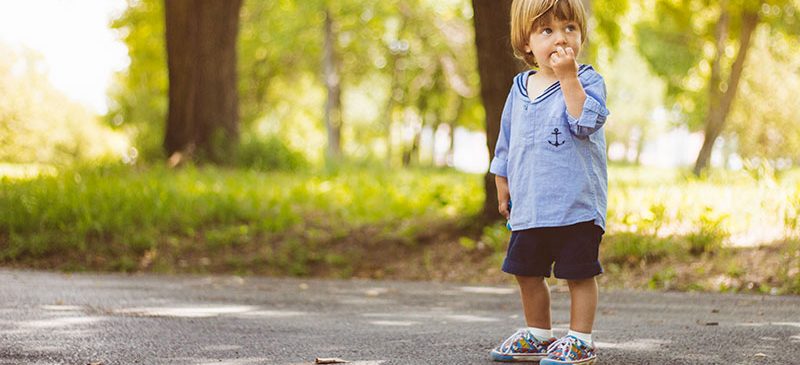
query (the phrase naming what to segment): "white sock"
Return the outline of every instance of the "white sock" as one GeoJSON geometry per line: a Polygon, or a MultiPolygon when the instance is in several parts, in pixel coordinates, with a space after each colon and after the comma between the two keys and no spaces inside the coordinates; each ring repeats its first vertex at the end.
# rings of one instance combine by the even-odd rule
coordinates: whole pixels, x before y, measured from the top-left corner
{"type": "Polygon", "coordinates": [[[592,337],[591,333],[583,333],[571,330],[569,330],[567,334],[567,336],[571,336],[575,337],[588,344],[593,346],[592,337]]]}
{"type": "Polygon", "coordinates": [[[530,334],[531,334],[535,337],[540,340],[548,340],[553,337],[553,333],[552,329],[544,329],[533,327],[526,327],[530,334]]]}

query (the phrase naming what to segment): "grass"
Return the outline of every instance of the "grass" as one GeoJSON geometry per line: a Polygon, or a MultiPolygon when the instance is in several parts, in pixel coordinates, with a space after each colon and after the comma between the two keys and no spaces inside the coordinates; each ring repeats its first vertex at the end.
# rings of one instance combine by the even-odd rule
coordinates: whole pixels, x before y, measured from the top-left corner
{"type": "Polygon", "coordinates": [[[343,239],[365,226],[381,227],[374,235],[375,240],[389,239],[412,243],[417,234],[431,226],[425,222],[448,221],[458,217],[475,215],[482,198],[482,189],[477,178],[454,172],[347,170],[321,175],[309,173],[265,173],[209,167],[184,169],[172,171],[159,167],[134,169],[123,165],[62,171],[58,174],[30,179],[3,178],[0,205],[4,207],[0,215],[0,262],[18,263],[47,261],[58,266],[63,263],[95,269],[133,271],[143,256],[157,249],[187,253],[186,245],[192,245],[191,251],[203,255],[259,241],[263,243],[275,243],[273,256],[293,274],[302,274],[304,270],[293,266],[293,260],[304,262],[306,246],[336,239],[343,239]]]}
{"type": "MultiPolygon", "coordinates": [[[[247,274],[350,277],[357,276],[412,278],[454,278],[480,281],[499,272],[495,269],[504,256],[509,233],[502,224],[481,226],[475,221],[483,199],[482,176],[438,169],[370,169],[344,166],[329,171],[261,172],[250,170],[191,166],[174,171],[159,166],[141,167],[106,165],[55,171],[47,168],[46,174],[7,174],[2,179],[0,222],[0,264],[15,267],[30,267],[73,271],[88,270],[178,272],[227,272],[247,274]],[[455,267],[454,272],[434,273],[441,266],[455,267]]],[[[608,227],[601,250],[607,284],[657,289],[704,290],[747,290],[800,294],[800,174],[791,171],[776,179],[733,172],[715,172],[699,180],[679,170],[614,166],[610,167],[608,227]]]]}

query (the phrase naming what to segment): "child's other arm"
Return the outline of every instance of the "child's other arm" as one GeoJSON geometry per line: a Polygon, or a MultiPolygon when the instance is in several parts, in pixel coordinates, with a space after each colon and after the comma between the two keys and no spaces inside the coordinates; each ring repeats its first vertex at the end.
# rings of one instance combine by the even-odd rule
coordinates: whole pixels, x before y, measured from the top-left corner
{"type": "Polygon", "coordinates": [[[509,204],[510,196],[508,182],[507,178],[503,176],[495,175],[495,180],[497,189],[498,203],[499,203],[498,208],[499,212],[504,218],[508,220],[510,216],[509,204]]]}
{"type": "Polygon", "coordinates": [[[508,164],[507,160],[509,152],[511,137],[511,117],[513,106],[513,86],[512,89],[509,93],[501,117],[500,129],[498,134],[498,138],[495,147],[495,153],[490,165],[490,172],[498,176],[504,177],[508,176],[507,166],[508,164]]]}
{"type": "Polygon", "coordinates": [[[510,214],[508,203],[510,199],[510,194],[508,180],[507,162],[510,144],[511,134],[511,117],[513,105],[513,85],[506,101],[501,117],[501,124],[497,142],[495,148],[495,154],[490,166],[490,172],[495,174],[495,179],[497,190],[499,205],[499,213],[509,220],[510,214]]]}

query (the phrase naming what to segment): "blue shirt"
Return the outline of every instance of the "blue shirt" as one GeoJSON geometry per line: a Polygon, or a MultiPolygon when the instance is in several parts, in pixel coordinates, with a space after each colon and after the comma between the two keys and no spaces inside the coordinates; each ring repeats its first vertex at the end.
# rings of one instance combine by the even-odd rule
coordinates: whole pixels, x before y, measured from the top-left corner
{"type": "Polygon", "coordinates": [[[558,82],[551,85],[539,96],[531,100],[526,90],[528,77],[536,71],[526,71],[516,75],[502,114],[500,131],[490,172],[499,176],[507,177],[513,203],[509,223],[513,231],[539,227],[564,226],[587,221],[592,221],[605,231],[607,200],[607,172],[605,135],[601,129],[609,113],[606,107],[606,90],[603,78],[589,65],[580,65],[578,76],[587,96],[580,116],[577,120],[567,113],[563,93],[558,82]]]}

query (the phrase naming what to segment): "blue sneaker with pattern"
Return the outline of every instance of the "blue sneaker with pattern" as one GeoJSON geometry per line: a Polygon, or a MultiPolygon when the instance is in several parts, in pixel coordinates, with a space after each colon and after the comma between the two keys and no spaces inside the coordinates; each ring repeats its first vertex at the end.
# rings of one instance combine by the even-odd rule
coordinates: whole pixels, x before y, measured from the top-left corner
{"type": "Polygon", "coordinates": [[[540,365],[557,365],[572,364],[589,365],[594,364],[597,358],[593,344],[589,344],[573,336],[565,336],[551,344],[548,348],[548,353],[547,357],[541,360],[540,365]]]}
{"type": "Polygon", "coordinates": [[[493,361],[510,362],[522,361],[531,362],[539,361],[547,356],[547,350],[550,345],[557,340],[554,337],[546,340],[541,340],[532,335],[527,329],[520,329],[508,338],[500,345],[491,351],[491,357],[493,361]]]}

